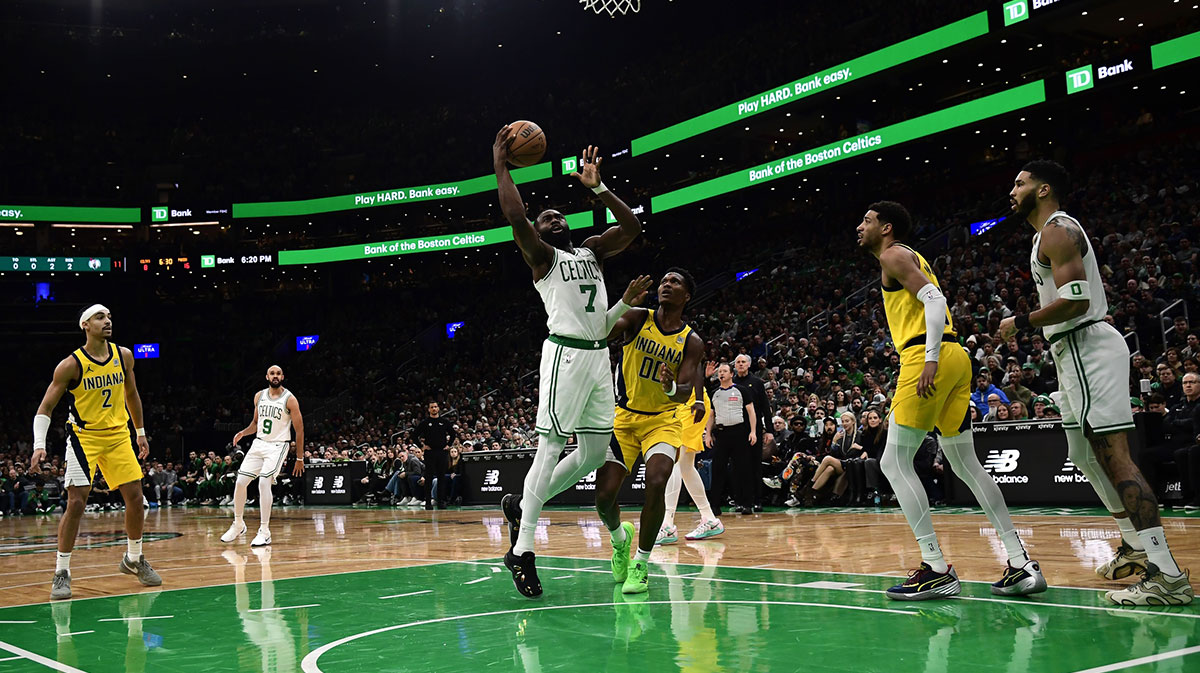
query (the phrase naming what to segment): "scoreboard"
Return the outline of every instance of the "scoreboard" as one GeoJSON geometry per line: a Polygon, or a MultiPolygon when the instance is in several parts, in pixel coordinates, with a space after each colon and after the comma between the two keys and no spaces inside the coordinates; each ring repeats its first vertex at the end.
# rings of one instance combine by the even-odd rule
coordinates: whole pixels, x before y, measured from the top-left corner
{"type": "Polygon", "coordinates": [[[112,260],[108,257],[53,257],[9,256],[3,258],[3,270],[35,272],[108,272],[112,270],[112,260]]]}

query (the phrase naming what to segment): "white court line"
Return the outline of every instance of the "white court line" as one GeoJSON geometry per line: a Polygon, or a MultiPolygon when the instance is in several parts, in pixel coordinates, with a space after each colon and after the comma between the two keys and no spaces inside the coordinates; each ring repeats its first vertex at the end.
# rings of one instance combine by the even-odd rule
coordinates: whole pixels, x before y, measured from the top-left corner
{"type": "Polygon", "coordinates": [[[568,578],[574,577],[574,575],[570,574],[566,575],[564,575],[556,577],[550,578],[553,580],[567,579],[568,578]]]}
{"type": "Polygon", "coordinates": [[[490,575],[486,576],[473,580],[469,581],[463,583],[463,585],[470,585],[486,581],[490,579],[490,575]]]}
{"type": "Polygon", "coordinates": [[[418,595],[432,593],[433,590],[423,590],[394,595],[379,597],[379,599],[388,599],[418,595]]]}
{"type": "Polygon", "coordinates": [[[317,607],[321,604],[308,604],[304,605],[290,606],[282,607],[268,608],[250,609],[249,612],[255,612],[278,611],[296,609],[313,607],[317,607]]]}
{"type": "Polygon", "coordinates": [[[87,673],[80,669],[70,666],[4,642],[0,640],[0,649],[6,650],[16,655],[55,670],[65,673],[87,673]]]}
{"type": "MultiPolygon", "coordinates": [[[[303,673],[324,673],[315,663],[323,654],[336,647],[369,636],[406,628],[466,619],[520,613],[554,610],[600,607],[627,606],[632,603],[621,602],[578,604],[514,609],[430,619],[379,628],[351,635],[326,644],[310,652],[301,662],[303,673]]],[[[834,604],[781,601],[711,600],[705,601],[683,600],[675,601],[638,601],[637,605],[717,604],[772,605],[842,609],[893,614],[919,618],[920,614],[915,612],[860,606],[851,606],[834,604]]]]}
{"type": "Polygon", "coordinates": [[[85,630],[87,631],[72,632],[70,633],[60,634],[61,637],[64,637],[89,634],[96,632],[93,630],[85,630]]]}
{"type": "Polygon", "coordinates": [[[31,624],[36,623],[34,620],[0,620],[0,624],[31,624]]]}
{"type": "MultiPolygon", "coordinates": [[[[729,568],[767,570],[780,572],[807,573],[834,575],[897,578],[904,578],[908,575],[897,575],[882,573],[863,573],[855,572],[797,569],[773,567],[773,564],[760,566],[720,565],[719,568],[729,568]]],[[[1097,588],[1050,585],[1049,588],[1096,592],[1097,591],[1103,592],[1111,589],[1111,587],[1097,588]]],[[[564,556],[553,554],[547,554],[544,558],[560,558],[574,560],[596,561],[597,559],[585,557],[564,556]]],[[[703,567],[703,564],[689,563],[664,563],[656,561],[651,561],[663,565],[669,565],[703,567]]],[[[964,580],[960,579],[960,583],[983,584],[992,584],[991,582],[983,581],[964,580]]]]}
{"type": "MultiPolygon", "coordinates": [[[[1054,607],[1070,609],[1105,611],[1122,610],[1121,606],[1089,606],[1042,602],[1036,600],[955,596],[947,599],[952,600],[979,601],[994,603],[1008,603],[1030,607],[1054,607]]],[[[697,581],[707,581],[721,583],[742,584],[796,588],[808,588],[803,585],[775,582],[745,580],[711,577],[691,577],[684,575],[677,575],[673,577],[697,581]]],[[[1126,609],[1125,615],[1140,617],[1171,617],[1200,619],[1200,614],[1184,613],[1169,613],[1126,609]]],[[[873,594],[882,594],[882,590],[853,588],[829,588],[833,590],[873,594]]],[[[541,569],[568,570],[580,570],[575,568],[546,566],[541,569]]],[[[650,573],[650,577],[672,578],[671,575],[650,573]]],[[[603,571],[587,571],[591,572],[605,572],[603,571]]]]}
{"type": "Polygon", "coordinates": [[[112,618],[98,619],[97,622],[134,621],[138,621],[173,618],[172,614],[167,616],[150,616],[134,617],[112,618]]]}
{"type": "Polygon", "coordinates": [[[4,662],[18,660],[22,659],[24,657],[18,656],[10,656],[12,657],[8,657],[0,658],[0,662],[4,662]]]}
{"type": "MultiPolygon", "coordinates": [[[[359,573],[388,571],[409,568],[417,568],[459,563],[472,563],[472,561],[454,560],[436,560],[431,562],[383,568],[363,569],[274,579],[275,582],[297,580],[359,573]]],[[[231,582],[170,589],[160,589],[155,592],[136,591],[123,594],[112,594],[72,599],[72,602],[138,595],[142,593],[150,593],[182,591],[188,591],[243,584],[252,584],[261,583],[261,580],[242,582],[231,582]]],[[[12,608],[51,604],[51,600],[11,605],[0,607],[0,611],[12,608]]],[[[399,559],[386,559],[403,561],[412,560],[429,560],[401,558],[399,559]]],[[[495,558],[495,556],[486,556],[485,558],[495,558]]],[[[12,587],[0,587],[1,590],[12,587]]],[[[76,579],[91,579],[89,578],[72,578],[76,579]]]]}
{"type": "Polygon", "coordinates": [[[1197,653],[1200,653],[1200,646],[1196,646],[1138,658],[1103,666],[1077,671],[1074,673],[1106,673],[1144,664],[1175,658],[1197,653]]]}

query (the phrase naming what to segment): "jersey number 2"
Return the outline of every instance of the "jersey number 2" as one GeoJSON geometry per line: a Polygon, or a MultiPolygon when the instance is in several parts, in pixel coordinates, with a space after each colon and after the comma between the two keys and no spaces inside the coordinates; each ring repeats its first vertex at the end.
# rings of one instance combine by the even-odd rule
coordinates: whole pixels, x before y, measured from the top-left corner
{"type": "Polygon", "coordinates": [[[104,389],[100,392],[104,395],[104,401],[102,405],[103,408],[112,408],[111,397],[112,389],[104,389]]]}
{"type": "Polygon", "coordinates": [[[581,293],[586,293],[590,294],[588,303],[585,308],[585,312],[595,312],[595,307],[594,305],[597,292],[598,289],[596,285],[581,285],[580,288],[581,293]]]}

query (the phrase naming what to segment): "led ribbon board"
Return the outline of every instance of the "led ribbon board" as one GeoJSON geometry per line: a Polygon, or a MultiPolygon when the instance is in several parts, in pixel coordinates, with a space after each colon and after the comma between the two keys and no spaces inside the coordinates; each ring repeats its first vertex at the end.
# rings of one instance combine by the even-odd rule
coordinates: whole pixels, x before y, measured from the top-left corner
{"type": "Polygon", "coordinates": [[[139,223],[141,219],[141,208],[30,206],[22,206],[0,205],[0,221],[52,222],[57,223],[139,223]]]}
{"type": "Polygon", "coordinates": [[[1045,101],[1045,85],[1043,80],[1032,83],[888,126],[784,158],[652,197],[651,202],[653,212],[657,213],[769,181],[872,152],[1040,103],[1045,101]]]}
{"type": "MultiPolygon", "coordinates": [[[[511,226],[505,226],[488,230],[400,240],[363,243],[325,248],[279,251],[279,265],[313,264],[363,259],[383,258],[408,254],[468,249],[505,242],[514,241],[511,226]]],[[[572,231],[592,227],[593,214],[590,210],[565,216],[572,231]]]]}
{"type": "Polygon", "coordinates": [[[110,272],[112,267],[111,258],[107,257],[52,257],[4,256],[0,258],[3,262],[0,270],[35,272],[54,272],[59,271],[90,272],[110,272]]]}
{"type": "MultiPolygon", "coordinates": [[[[380,190],[364,193],[291,201],[240,203],[233,204],[233,218],[254,218],[307,215],[452,198],[491,191],[497,189],[496,176],[486,175],[457,182],[444,183],[405,188],[380,190]]],[[[547,162],[524,168],[514,170],[510,173],[515,183],[520,184],[552,178],[552,164],[547,162]]]]}
{"type": "Polygon", "coordinates": [[[1200,56],[1200,31],[1151,46],[1152,69],[1156,69],[1180,63],[1200,56]]]}
{"type": "Polygon", "coordinates": [[[649,152],[804,98],[897,66],[986,34],[988,30],[987,12],[981,12],[970,17],[914,37],[810,75],[755,96],[736,102],[639,138],[632,140],[632,154],[636,156],[649,152]]]}

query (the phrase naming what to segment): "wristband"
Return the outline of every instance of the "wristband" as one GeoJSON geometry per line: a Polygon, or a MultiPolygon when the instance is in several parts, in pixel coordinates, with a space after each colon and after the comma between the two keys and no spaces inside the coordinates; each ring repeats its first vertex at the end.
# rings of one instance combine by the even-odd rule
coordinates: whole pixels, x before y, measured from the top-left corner
{"type": "Polygon", "coordinates": [[[142,428],[138,428],[135,430],[137,438],[138,437],[144,437],[146,436],[146,432],[144,427],[142,428]]]}
{"type": "Polygon", "coordinates": [[[608,189],[601,180],[598,186],[592,188],[593,192],[598,195],[608,190],[608,189]]]}
{"type": "Polygon", "coordinates": [[[1018,330],[1030,329],[1032,328],[1030,316],[1029,314],[1017,315],[1014,320],[1015,326],[1018,330]]]}
{"type": "Polygon", "coordinates": [[[665,392],[669,398],[670,397],[675,395],[677,391],[677,381],[672,381],[670,390],[665,392]]]}

